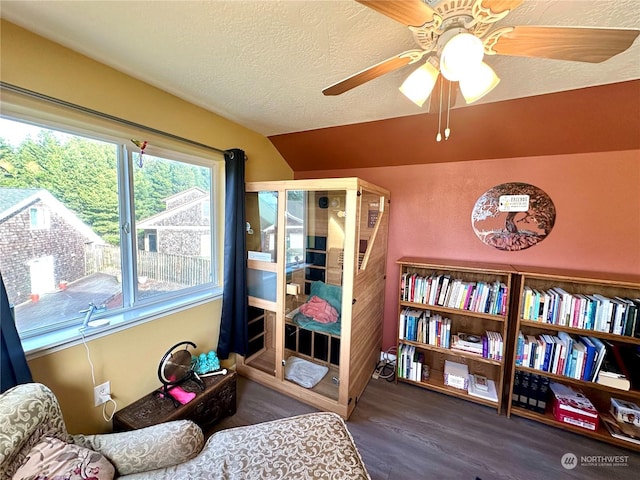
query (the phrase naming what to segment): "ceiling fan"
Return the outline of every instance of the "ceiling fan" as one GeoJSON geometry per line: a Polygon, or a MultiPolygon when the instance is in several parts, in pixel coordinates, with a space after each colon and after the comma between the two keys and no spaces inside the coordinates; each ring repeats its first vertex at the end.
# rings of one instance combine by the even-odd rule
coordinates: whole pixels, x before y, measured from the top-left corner
{"type": "Polygon", "coordinates": [[[453,105],[458,87],[467,104],[483,97],[498,84],[499,78],[490,66],[483,61],[484,55],[507,55],[595,63],[602,62],[628,49],[640,33],[637,29],[574,27],[517,26],[498,28],[490,31],[494,23],[505,18],[510,12],[522,4],[523,0],[355,0],[359,3],[409,27],[419,48],[401,53],[346,78],[324,89],[323,94],[328,96],[339,95],[376,78],[410,64],[423,63],[405,81],[400,88],[401,92],[420,107],[430,97],[437,83],[441,86],[440,97],[442,102],[442,77],[449,82],[454,82],[453,95],[449,94],[449,105],[453,105]]]}

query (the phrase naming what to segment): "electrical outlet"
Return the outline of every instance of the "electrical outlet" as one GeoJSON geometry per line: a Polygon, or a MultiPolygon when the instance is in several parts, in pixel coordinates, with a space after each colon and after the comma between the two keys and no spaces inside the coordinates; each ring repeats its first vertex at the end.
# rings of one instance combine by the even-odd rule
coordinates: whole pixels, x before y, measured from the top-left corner
{"type": "Polygon", "coordinates": [[[110,390],[110,382],[108,381],[100,385],[94,387],[94,403],[96,407],[103,404],[111,399],[110,390]]]}

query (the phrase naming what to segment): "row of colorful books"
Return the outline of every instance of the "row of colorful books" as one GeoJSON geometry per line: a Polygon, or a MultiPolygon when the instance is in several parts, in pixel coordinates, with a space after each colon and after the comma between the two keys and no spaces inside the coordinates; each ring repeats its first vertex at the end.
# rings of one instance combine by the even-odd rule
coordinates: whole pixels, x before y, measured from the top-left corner
{"type": "Polygon", "coordinates": [[[416,273],[407,272],[402,275],[400,293],[402,301],[441,306],[449,308],[459,309],[496,315],[505,315],[508,299],[508,290],[506,285],[498,281],[491,283],[480,281],[476,282],[454,279],[448,274],[433,274],[427,277],[420,276],[416,273]]]}
{"type": "Polygon", "coordinates": [[[606,347],[602,340],[595,337],[581,336],[572,336],[565,332],[559,332],[558,335],[542,334],[537,336],[531,335],[525,335],[520,330],[516,347],[516,365],[530,368],[585,381],[595,381],[599,372],[606,353],[606,347]]]}
{"type": "Polygon", "coordinates": [[[640,307],[640,299],[620,297],[609,298],[599,294],[586,295],[582,294],[572,294],[557,286],[548,290],[539,290],[526,286],[523,290],[523,296],[520,315],[522,319],[564,326],[628,336],[634,336],[640,339],[640,321],[638,320],[640,307]]]}
{"type": "Polygon", "coordinates": [[[424,354],[418,350],[413,345],[401,344],[400,343],[397,354],[397,374],[399,378],[403,378],[418,382],[422,381],[424,361],[424,354]]]}
{"type": "Polygon", "coordinates": [[[451,319],[447,318],[443,318],[440,314],[425,310],[415,309],[407,307],[402,310],[400,315],[399,330],[399,338],[406,340],[419,342],[444,348],[450,348],[451,328],[451,319]]]}
{"type": "Polygon", "coordinates": [[[473,354],[487,358],[501,361],[503,358],[504,344],[502,335],[498,332],[492,331],[486,331],[486,335],[475,335],[461,332],[452,336],[451,349],[473,354]]]}

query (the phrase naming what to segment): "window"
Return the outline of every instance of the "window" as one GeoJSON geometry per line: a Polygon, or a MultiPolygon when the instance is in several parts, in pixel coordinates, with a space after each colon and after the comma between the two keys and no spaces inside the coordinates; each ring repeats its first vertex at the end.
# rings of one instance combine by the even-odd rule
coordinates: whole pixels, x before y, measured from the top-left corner
{"type": "Polygon", "coordinates": [[[305,206],[307,199],[306,192],[298,190],[287,190],[286,217],[286,233],[285,237],[286,249],[286,266],[296,266],[304,262],[304,243],[305,233],[304,229],[305,223],[305,206]]]}
{"type": "Polygon", "coordinates": [[[29,209],[30,223],[30,227],[32,230],[41,229],[45,229],[49,228],[49,219],[48,210],[42,207],[32,207],[29,209]]]}
{"type": "Polygon", "coordinates": [[[46,345],[46,338],[67,329],[70,336],[77,336],[90,303],[97,307],[92,316],[108,319],[113,325],[139,316],[140,311],[167,310],[167,305],[179,307],[204,294],[211,295],[217,286],[214,212],[217,198],[214,159],[151,146],[142,153],[133,143],[101,132],[90,134],[34,125],[8,118],[0,118],[0,268],[15,315],[18,332],[23,339],[38,338],[46,345]]]}

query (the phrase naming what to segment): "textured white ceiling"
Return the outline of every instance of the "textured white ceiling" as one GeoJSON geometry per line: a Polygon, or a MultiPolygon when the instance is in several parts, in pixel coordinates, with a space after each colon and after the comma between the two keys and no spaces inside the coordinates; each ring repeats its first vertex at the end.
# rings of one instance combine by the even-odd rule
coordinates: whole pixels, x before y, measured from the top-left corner
{"type": "MultiPolygon", "coordinates": [[[[407,66],[336,97],[324,97],[322,89],[361,70],[417,46],[408,28],[351,0],[315,1],[301,0],[217,1],[17,1],[2,0],[0,14],[7,20],[266,135],[271,135],[425,113],[399,93],[398,87],[415,66],[407,66]]],[[[591,64],[540,59],[492,56],[487,60],[502,79],[498,87],[478,103],[493,102],[640,78],[640,42],[638,38],[630,50],[600,64],[591,64]]],[[[526,0],[523,4],[495,26],[540,25],[640,28],[640,0],[526,0]]]]}

